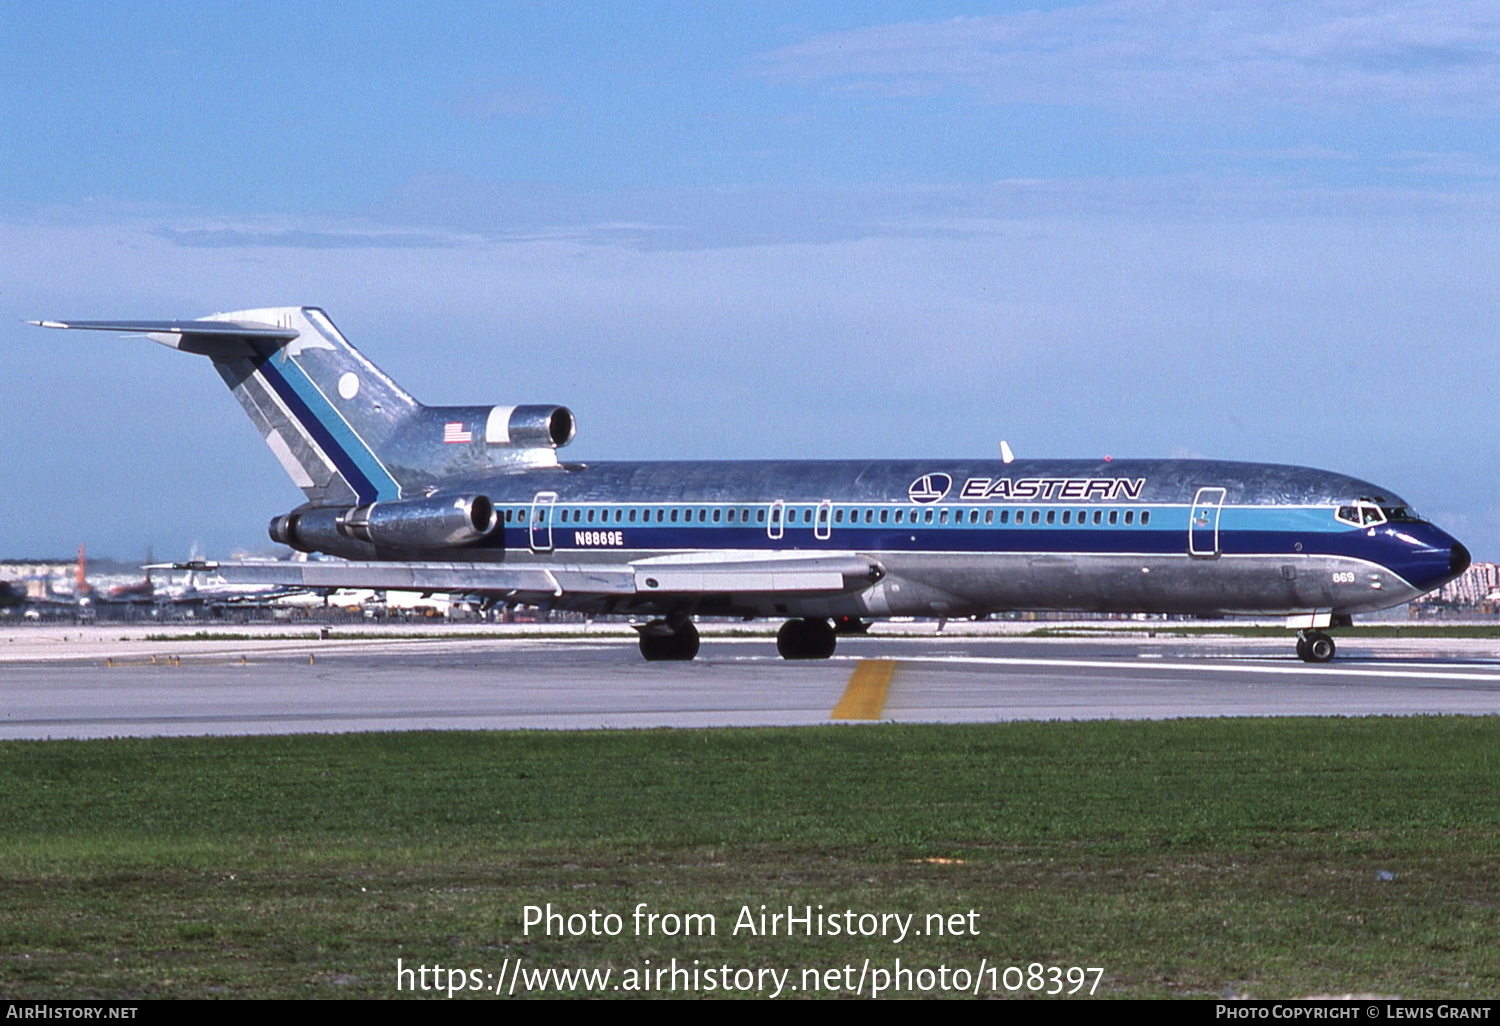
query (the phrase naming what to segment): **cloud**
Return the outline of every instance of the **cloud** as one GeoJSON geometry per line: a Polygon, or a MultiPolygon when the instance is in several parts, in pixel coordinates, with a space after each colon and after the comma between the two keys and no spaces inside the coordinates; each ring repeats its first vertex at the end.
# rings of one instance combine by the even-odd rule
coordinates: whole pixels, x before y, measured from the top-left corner
{"type": "Polygon", "coordinates": [[[1243,0],[1202,4],[1163,0],[1118,0],[1051,10],[955,19],[938,23],[900,23],[823,35],[761,55],[754,70],[769,79],[891,96],[916,96],[956,92],[983,103],[1028,103],[1136,109],[1178,105],[1185,111],[1210,106],[1236,105],[1336,109],[1372,104],[1492,112],[1500,105],[1500,8],[1488,0],[1243,0]]]}

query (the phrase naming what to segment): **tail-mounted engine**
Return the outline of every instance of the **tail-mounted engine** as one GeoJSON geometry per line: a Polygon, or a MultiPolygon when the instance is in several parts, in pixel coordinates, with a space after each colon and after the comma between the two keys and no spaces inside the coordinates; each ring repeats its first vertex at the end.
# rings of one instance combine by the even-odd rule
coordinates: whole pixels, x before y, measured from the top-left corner
{"type": "Polygon", "coordinates": [[[546,405],[521,405],[517,406],[498,406],[491,408],[485,423],[485,439],[487,444],[520,448],[545,447],[555,449],[567,445],[576,435],[576,421],[571,411],[566,407],[546,405]]]}
{"type": "Polygon", "coordinates": [[[305,552],[336,552],[352,540],[389,548],[432,550],[468,546],[489,536],[499,524],[499,515],[492,501],[485,495],[465,495],[379,502],[343,510],[320,508],[275,517],[268,526],[271,540],[305,552]]]}

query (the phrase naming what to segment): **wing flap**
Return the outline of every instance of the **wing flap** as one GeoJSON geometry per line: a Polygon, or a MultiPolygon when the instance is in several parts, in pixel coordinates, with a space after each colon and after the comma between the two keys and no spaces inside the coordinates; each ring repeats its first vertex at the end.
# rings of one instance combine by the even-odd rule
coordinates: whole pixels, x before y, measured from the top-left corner
{"type": "Polygon", "coordinates": [[[218,573],[228,584],[271,585],[305,588],[340,588],[558,596],[639,596],[848,591],[866,587],[885,574],[877,561],[851,553],[770,559],[657,563],[650,559],[631,564],[506,564],[378,561],[256,561],[173,564],[174,569],[218,573]]]}

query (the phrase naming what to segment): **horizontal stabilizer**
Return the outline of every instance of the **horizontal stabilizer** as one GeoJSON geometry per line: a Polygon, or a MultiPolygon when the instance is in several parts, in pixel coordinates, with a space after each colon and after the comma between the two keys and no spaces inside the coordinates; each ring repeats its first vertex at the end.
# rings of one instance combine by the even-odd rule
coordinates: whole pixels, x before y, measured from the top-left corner
{"type": "Polygon", "coordinates": [[[236,338],[254,338],[278,341],[289,341],[298,337],[299,332],[294,329],[264,324],[201,320],[179,321],[71,321],[40,320],[27,322],[36,326],[48,328],[111,331],[130,334],[164,334],[197,335],[236,338]]]}

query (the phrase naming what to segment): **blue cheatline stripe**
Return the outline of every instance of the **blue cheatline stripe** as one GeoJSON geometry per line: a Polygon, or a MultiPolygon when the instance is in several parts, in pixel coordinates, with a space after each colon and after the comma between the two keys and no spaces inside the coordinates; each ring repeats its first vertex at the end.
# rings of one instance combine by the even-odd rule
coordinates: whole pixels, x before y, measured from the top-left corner
{"type": "Polygon", "coordinates": [[[399,486],[364,444],[293,361],[286,360],[284,366],[296,367],[295,373],[285,375],[269,355],[258,360],[256,367],[301,425],[334,462],[336,468],[353,489],[360,504],[400,498],[399,486]]]}

